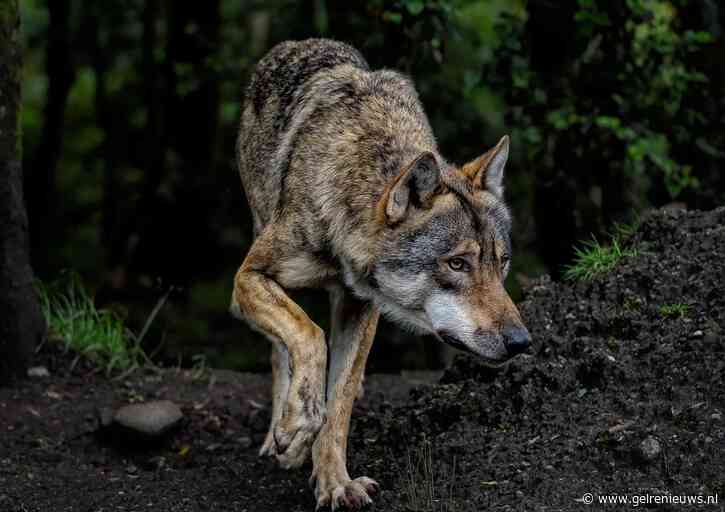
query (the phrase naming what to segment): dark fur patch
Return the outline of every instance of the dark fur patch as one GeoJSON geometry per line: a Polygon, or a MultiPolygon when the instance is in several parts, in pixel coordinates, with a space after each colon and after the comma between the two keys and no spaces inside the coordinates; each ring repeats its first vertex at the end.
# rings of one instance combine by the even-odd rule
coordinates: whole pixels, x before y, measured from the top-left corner
{"type": "Polygon", "coordinates": [[[247,93],[254,106],[256,114],[260,115],[262,109],[273,93],[278,98],[279,104],[275,122],[277,129],[281,131],[285,129],[295,102],[301,95],[297,94],[305,83],[318,72],[344,64],[350,64],[365,70],[369,69],[367,62],[357,50],[342,42],[317,39],[312,39],[300,42],[289,42],[276,46],[257,66],[256,73],[247,93]]]}
{"type": "Polygon", "coordinates": [[[303,415],[309,418],[319,416],[320,412],[318,400],[315,400],[313,395],[310,389],[310,385],[308,379],[304,379],[298,391],[298,396],[303,405],[303,415]]]}

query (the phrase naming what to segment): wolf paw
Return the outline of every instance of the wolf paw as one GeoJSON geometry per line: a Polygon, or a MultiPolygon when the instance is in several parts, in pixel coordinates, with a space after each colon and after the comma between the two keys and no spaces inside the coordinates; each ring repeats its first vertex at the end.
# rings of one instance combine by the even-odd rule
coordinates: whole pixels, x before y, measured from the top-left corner
{"type": "Polygon", "coordinates": [[[274,453],[281,466],[286,469],[299,467],[307,460],[311,452],[311,448],[324,422],[324,414],[315,416],[293,415],[284,417],[273,429],[274,453]]]}
{"type": "MultiPolygon", "coordinates": [[[[333,512],[339,508],[356,509],[360,509],[372,504],[371,496],[374,496],[380,489],[379,483],[367,477],[359,477],[353,480],[348,479],[341,481],[336,481],[330,482],[326,485],[321,485],[318,480],[315,492],[317,503],[316,510],[325,507],[330,507],[333,512]]],[[[313,476],[311,483],[316,482],[313,476]]]]}
{"type": "Polygon", "coordinates": [[[274,437],[274,427],[272,426],[269,430],[265,438],[265,440],[259,451],[259,457],[271,457],[275,456],[277,452],[274,437]]]}

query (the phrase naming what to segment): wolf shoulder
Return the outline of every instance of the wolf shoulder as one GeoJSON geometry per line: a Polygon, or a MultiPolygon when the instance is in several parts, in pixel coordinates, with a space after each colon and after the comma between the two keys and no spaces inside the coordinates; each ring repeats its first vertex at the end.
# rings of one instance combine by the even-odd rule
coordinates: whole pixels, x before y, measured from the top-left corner
{"type": "Polygon", "coordinates": [[[287,98],[291,101],[294,97],[298,96],[304,85],[315,75],[326,70],[345,65],[362,70],[369,70],[369,66],[359,51],[347,44],[339,41],[327,39],[309,39],[300,41],[285,41],[276,45],[257,64],[255,72],[246,92],[246,101],[252,104],[258,116],[267,102],[276,98],[287,98]]]}

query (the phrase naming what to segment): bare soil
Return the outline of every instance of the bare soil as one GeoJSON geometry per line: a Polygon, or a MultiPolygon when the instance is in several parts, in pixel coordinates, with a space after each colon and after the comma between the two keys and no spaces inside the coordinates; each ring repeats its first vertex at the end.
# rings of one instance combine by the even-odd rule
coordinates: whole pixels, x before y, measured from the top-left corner
{"type": "MultiPolygon", "coordinates": [[[[355,406],[349,451],[351,475],[375,477],[384,487],[371,510],[502,511],[630,510],[632,505],[600,505],[598,495],[718,495],[718,504],[684,506],[688,510],[725,511],[725,207],[711,212],[659,211],[648,214],[628,243],[639,255],[625,259],[614,272],[588,283],[562,284],[543,278],[534,282],[520,307],[537,345],[533,355],[519,357],[503,368],[491,369],[462,354],[444,374],[371,375],[366,382],[366,397],[355,406]],[[687,304],[684,316],[664,315],[661,305],[687,304]],[[581,502],[584,493],[593,493],[595,504],[581,502]]],[[[309,468],[288,472],[256,456],[269,420],[269,379],[267,375],[213,371],[200,375],[191,370],[141,370],[125,376],[105,377],[82,359],[71,368],[74,357],[48,344],[37,354],[35,364],[46,366],[52,374],[0,390],[0,511],[312,511],[315,503],[307,484],[309,468]],[[99,410],[153,397],[175,400],[186,414],[182,425],[159,445],[124,443],[99,431],[99,410]]],[[[649,504],[648,510],[683,510],[683,504],[649,504]]]]}

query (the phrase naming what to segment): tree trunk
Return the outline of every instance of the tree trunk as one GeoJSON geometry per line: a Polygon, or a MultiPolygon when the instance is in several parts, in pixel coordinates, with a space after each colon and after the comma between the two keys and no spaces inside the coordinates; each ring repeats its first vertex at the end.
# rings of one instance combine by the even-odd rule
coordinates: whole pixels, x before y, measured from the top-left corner
{"type": "Polygon", "coordinates": [[[23,199],[22,167],[20,161],[20,132],[19,127],[21,60],[18,0],[0,0],[0,172],[0,265],[0,384],[4,384],[24,374],[37,343],[44,336],[46,328],[33,287],[33,273],[29,262],[28,243],[28,222],[23,199]]]}

